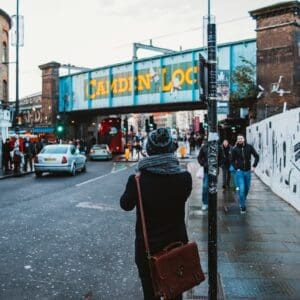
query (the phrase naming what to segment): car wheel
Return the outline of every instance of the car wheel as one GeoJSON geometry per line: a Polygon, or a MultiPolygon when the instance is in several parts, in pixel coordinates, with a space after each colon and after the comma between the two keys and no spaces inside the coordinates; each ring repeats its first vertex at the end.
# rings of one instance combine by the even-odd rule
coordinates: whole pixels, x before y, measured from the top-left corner
{"type": "Polygon", "coordinates": [[[84,172],[88,171],[87,170],[87,167],[85,162],[84,165],[81,171],[84,172]]]}
{"type": "Polygon", "coordinates": [[[42,172],[40,172],[36,171],[35,174],[36,177],[41,177],[42,176],[42,172]]]}
{"type": "Polygon", "coordinates": [[[75,164],[73,164],[71,170],[71,176],[75,176],[76,174],[76,168],[75,164]]]}

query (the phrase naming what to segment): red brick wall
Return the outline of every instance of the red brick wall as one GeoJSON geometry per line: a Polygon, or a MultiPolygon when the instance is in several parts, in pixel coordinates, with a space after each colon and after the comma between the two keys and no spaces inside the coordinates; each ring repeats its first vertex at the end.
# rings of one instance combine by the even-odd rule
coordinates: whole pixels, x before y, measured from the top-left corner
{"type": "Polygon", "coordinates": [[[59,63],[54,62],[39,66],[42,71],[42,103],[43,123],[51,125],[55,125],[56,121],[57,111],[59,87],[59,63]]]}
{"type": "Polygon", "coordinates": [[[9,42],[8,38],[9,32],[9,25],[6,19],[1,15],[0,16],[0,100],[2,101],[6,100],[8,103],[9,98],[8,89],[9,83],[8,79],[9,71],[9,65],[7,64],[3,64],[2,61],[3,53],[4,51],[3,44],[5,41],[7,49],[9,48],[9,42]],[[3,81],[4,79],[7,83],[7,99],[3,99],[3,81]]]}
{"type": "Polygon", "coordinates": [[[295,14],[293,10],[288,10],[279,8],[275,11],[270,12],[269,8],[265,8],[265,12],[260,11],[257,20],[257,83],[264,87],[265,91],[264,97],[258,100],[257,109],[257,119],[258,121],[268,116],[281,112],[285,101],[288,108],[300,107],[300,100],[299,95],[300,89],[299,85],[300,79],[299,77],[300,73],[299,65],[300,59],[300,27],[296,24],[300,24],[299,15],[295,14]],[[271,92],[271,84],[279,81],[279,76],[283,76],[279,89],[291,92],[281,95],[275,92],[271,92]]]}

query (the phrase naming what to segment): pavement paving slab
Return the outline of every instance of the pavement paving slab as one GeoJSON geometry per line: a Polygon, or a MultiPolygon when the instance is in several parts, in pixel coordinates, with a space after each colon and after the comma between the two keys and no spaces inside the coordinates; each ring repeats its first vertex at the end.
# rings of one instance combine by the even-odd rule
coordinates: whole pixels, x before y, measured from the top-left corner
{"type": "MultiPolygon", "coordinates": [[[[221,186],[221,173],[218,179],[217,241],[218,255],[218,299],[232,300],[237,299],[276,299],[293,300],[300,299],[300,217],[300,213],[294,208],[275,194],[253,173],[251,186],[247,201],[247,214],[240,214],[237,195],[234,189],[223,192],[221,186]]],[[[195,177],[199,166],[195,160],[188,163],[188,169],[191,173],[193,178],[193,190],[186,207],[186,221],[190,240],[195,240],[198,244],[202,267],[207,276],[205,282],[184,294],[184,299],[208,299],[208,242],[207,238],[208,226],[208,213],[201,211],[202,199],[202,180],[195,177]]]]}

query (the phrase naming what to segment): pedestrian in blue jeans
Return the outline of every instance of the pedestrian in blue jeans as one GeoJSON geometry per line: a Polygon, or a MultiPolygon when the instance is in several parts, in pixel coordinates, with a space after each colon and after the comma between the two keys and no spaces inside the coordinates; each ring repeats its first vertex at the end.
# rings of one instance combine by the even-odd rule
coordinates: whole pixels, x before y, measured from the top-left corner
{"type": "Polygon", "coordinates": [[[245,138],[241,133],[237,137],[237,141],[236,145],[232,150],[231,162],[234,167],[236,171],[235,176],[235,182],[239,190],[239,198],[241,213],[246,213],[246,201],[248,193],[250,188],[251,180],[251,171],[254,171],[259,161],[259,156],[252,145],[246,143],[245,138]],[[254,158],[254,162],[251,169],[251,156],[255,157],[254,158]]]}

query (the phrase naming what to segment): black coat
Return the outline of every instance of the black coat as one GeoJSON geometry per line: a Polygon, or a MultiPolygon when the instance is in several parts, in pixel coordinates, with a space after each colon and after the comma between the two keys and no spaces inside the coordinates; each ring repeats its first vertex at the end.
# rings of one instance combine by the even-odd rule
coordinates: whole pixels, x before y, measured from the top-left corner
{"type": "Polygon", "coordinates": [[[35,155],[35,151],[33,142],[29,140],[30,141],[25,140],[23,144],[24,154],[28,156],[29,157],[33,157],[35,155]]]}
{"type": "MultiPolygon", "coordinates": [[[[206,143],[201,146],[197,159],[199,164],[203,167],[204,173],[208,173],[208,144],[206,143]]],[[[223,164],[222,150],[220,146],[218,148],[218,167],[222,166],[223,164]]]]}
{"type": "Polygon", "coordinates": [[[2,146],[2,151],[3,159],[7,161],[10,159],[10,151],[12,151],[13,150],[10,144],[11,143],[4,143],[2,146]]]}
{"type": "Polygon", "coordinates": [[[245,171],[249,171],[251,168],[251,155],[253,155],[255,159],[252,167],[256,167],[258,163],[259,159],[259,155],[258,154],[255,150],[252,145],[246,143],[243,145],[237,145],[233,147],[231,159],[232,159],[232,164],[237,171],[239,169],[245,171]]]}
{"type": "MultiPolygon", "coordinates": [[[[185,203],[191,192],[192,188],[192,181],[191,174],[187,172],[171,175],[156,174],[145,171],[142,171],[140,180],[142,197],[148,237],[151,255],[160,250],[172,242],[179,241],[187,242],[188,240],[185,223],[185,203]]],[[[121,208],[127,211],[132,210],[138,205],[138,198],[135,175],[131,175],[128,180],[125,190],[120,200],[120,204],[121,208]]],[[[145,250],[140,217],[139,208],[136,211],[136,238],[135,242],[136,256],[135,254],[137,264],[143,260],[145,256],[145,250]]]]}
{"type": "Polygon", "coordinates": [[[221,148],[222,162],[222,166],[223,168],[227,168],[228,169],[230,165],[231,160],[231,156],[232,148],[229,144],[227,147],[224,147],[222,144],[221,148]]]}

